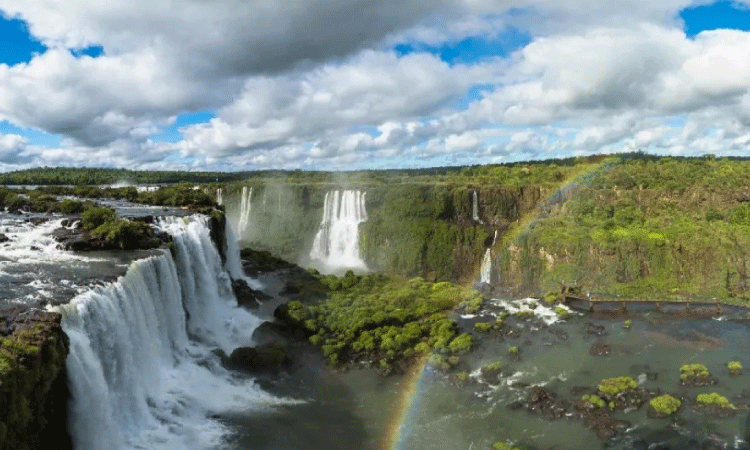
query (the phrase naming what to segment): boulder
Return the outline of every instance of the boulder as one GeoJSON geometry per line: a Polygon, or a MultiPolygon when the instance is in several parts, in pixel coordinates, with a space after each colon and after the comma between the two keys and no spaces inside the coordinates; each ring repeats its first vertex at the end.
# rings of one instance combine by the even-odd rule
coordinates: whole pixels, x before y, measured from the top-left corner
{"type": "Polygon", "coordinates": [[[245,280],[239,279],[232,279],[232,288],[239,305],[246,308],[257,308],[262,302],[272,298],[261,291],[252,289],[245,280]]]}
{"type": "Polygon", "coordinates": [[[239,370],[253,374],[277,374],[291,364],[291,359],[289,355],[289,348],[284,342],[278,342],[261,345],[256,347],[241,347],[236,349],[231,353],[227,362],[228,367],[232,369],[239,370]]]}

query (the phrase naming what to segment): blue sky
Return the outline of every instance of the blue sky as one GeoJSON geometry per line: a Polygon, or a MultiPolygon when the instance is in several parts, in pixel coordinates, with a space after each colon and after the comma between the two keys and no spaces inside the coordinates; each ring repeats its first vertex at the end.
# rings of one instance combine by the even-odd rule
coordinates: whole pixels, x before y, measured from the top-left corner
{"type": "Polygon", "coordinates": [[[256,11],[251,3],[231,11],[216,11],[195,0],[179,0],[188,12],[115,2],[106,8],[72,0],[55,9],[16,0],[7,0],[0,14],[0,154],[23,153],[18,165],[2,164],[0,171],[32,164],[84,165],[94,157],[131,167],[224,170],[309,167],[337,169],[467,164],[638,149],[675,154],[746,154],[750,140],[750,84],[745,82],[750,38],[750,2],[721,2],[614,0],[586,8],[571,0],[538,0],[531,9],[527,0],[510,1],[499,10],[493,0],[448,0],[449,10],[417,0],[406,0],[403,17],[382,16],[376,24],[368,14],[333,17],[336,0],[312,0],[305,8],[256,11]],[[215,29],[213,15],[229,19],[223,29],[215,29]]]}

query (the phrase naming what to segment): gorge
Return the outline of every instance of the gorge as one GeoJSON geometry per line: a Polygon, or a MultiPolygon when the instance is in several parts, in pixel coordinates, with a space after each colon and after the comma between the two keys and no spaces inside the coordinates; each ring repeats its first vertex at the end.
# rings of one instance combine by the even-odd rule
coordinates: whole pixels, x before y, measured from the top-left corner
{"type": "MultiPolygon", "coordinates": [[[[204,187],[210,194],[220,196],[228,221],[215,214],[154,217],[151,227],[170,244],[151,250],[84,252],[62,251],[48,234],[64,225],[59,217],[3,217],[2,227],[9,240],[2,248],[3,309],[25,306],[56,314],[70,348],[64,372],[69,392],[66,422],[73,449],[187,448],[191,449],[380,448],[489,448],[497,441],[528,449],[746,448],[748,396],[743,376],[730,373],[728,363],[750,364],[748,314],[744,306],[745,188],[697,189],[695,176],[689,187],[623,186],[628,177],[664,163],[582,161],[568,166],[523,166],[509,168],[520,177],[540,177],[514,185],[510,180],[480,182],[481,173],[454,184],[414,179],[397,182],[283,183],[278,180],[204,187]],[[373,336],[373,350],[356,350],[356,340],[336,352],[340,359],[355,356],[353,364],[326,364],[336,325],[331,318],[347,310],[332,307],[351,293],[362,301],[375,297],[372,288],[386,290],[393,304],[382,324],[373,313],[357,336],[373,336]],[[269,372],[249,372],[228,364],[236,348],[282,347],[289,357],[269,372]],[[598,407],[584,398],[606,398],[598,386],[605,378],[630,376],[638,386],[630,393],[639,405],[598,407]],[[425,291],[437,302],[443,292],[457,293],[440,318],[400,317],[398,311],[420,302],[425,291]],[[724,418],[705,415],[696,395],[713,392],[726,396],[736,408],[724,418]],[[698,362],[706,365],[717,385],[687,386],[680,383],[680,366],[698,362]],[[667,392],[684,404],[673,419],[648,416],[648,401],[667,392]],[[314,324],[287,325],[274,310],[297,300],[314,324]],[[415,363],[384,378],[375,371],[392,350],[415,363]],[[412,324],[455,324],[444,344],[432,341],[440,332],[413,330],[412,324]],[[238,283],[271,298],[239,305],[238,283]],[[448,344],[462,335],[470,336],[470,351],[448,344]],[[311,270],[271,261],[280,256],[311,270]],[[555,302],[562,290],[570,295],[568,303],[555,302]],[[338,277],[320,275],[317,270],[344,274],[338,277]],[[676,300],[701,300],[688,307],[676,300]],[[466,294],[474,284],[482,294],[466,294]],[[464,283],[456,291],[448,281],[464,283]],[[693,239],[704,232],[712,238],[693,239]]],[[[2,352],[20,360],[35,352],[3,341],[2,352]]],[[[60,365],[52,350],[43,350],[43,361],[60,365]]],[[[8,336],[22,341],[20,319],[8,336]]]]}

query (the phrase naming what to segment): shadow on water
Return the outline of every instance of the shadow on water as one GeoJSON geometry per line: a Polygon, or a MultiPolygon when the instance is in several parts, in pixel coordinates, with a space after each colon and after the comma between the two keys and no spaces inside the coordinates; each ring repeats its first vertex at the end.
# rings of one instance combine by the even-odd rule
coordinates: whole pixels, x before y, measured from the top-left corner
{"type": "Polygon", "coordinates": [[[362,419],[356,414],[357,403],[352,391],[338,376],[327,369],[322,358],[315,355],[306,355],[298,366],[282,376],[258,380],[259,385],[266,391],[276,396],[302,400],[299,404],[282,405],[266,411],[254,412],[250,415],[224,416],[226,423],[238,430],[230,443],[230,448],[254,450],[305,449],[315,450],[348,449],[377,449],[378,439],[370,435],[362,419]]]}

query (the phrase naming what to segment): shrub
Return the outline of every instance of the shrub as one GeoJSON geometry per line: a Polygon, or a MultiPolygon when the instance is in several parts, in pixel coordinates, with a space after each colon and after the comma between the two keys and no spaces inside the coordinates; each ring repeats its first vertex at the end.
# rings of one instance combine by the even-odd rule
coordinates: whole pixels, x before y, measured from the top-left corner
{"type": "Polygon", "coordinates": [[[682,403],[680,400],[667,394],[655,397],[650,400],[649,404],[657,413],[661,414],[670,415],[674,413],[681,407],[682,403]]]}
{"type": "Polygon", "coordinates": [[[508,348],[508,352],[511,354],[516,355],[520,352],[519,351],[518,347],[514,346],[512,346],[508,348]]]}
{"type": "Polygon", "coordinates": [[[478,322],[474,324],[474,330],[478,332],[487,332],[491,328],[491,324],[487,322],[478,322]]]}
{"type": "Polygon", "coordinates": [[[630,319],[628,319],[624,321],[623,326],[624,329],[628,329],[631,328],[632,322],[630,319]]]}
{"type": "Polygon", "coordinates": [[[743,367],[741,363],[738,361],[731,361],[727,363],[727,367],[730,372],[735,373],[742,371],[743,367]]]}
{"type": "Polygon", "coordinates": [[[110,221],[115,221],[117,217],[115,210],[111,208],[101,207],[92,207],[85,211],[82,215],[81,219],[83,228],[89,231],[91,231],[110,221]]]}
{"type": "Polygon", "coordinates": [[[449,345],[449,350],[455,352],[462,352],[469,351],[471,348],[473,340],[472,335],[467,333],[463,333],[451,341],[449,345]]]}
{"type": "Polygon", "coordinates": [[[696,363],[694,364],[688,364],[681,366],[680,371],[680,378],[683,380],[690,378],[701,377],[709,377],[709,371],[707,367],[702,364],[696,363]]]}
{"type": "Polygon", "coordinates": [[[581,402],[587,407],[589,403],[593,407],[597,408],[601,408],[605,407],[606,403],[603,399],[595,395],[590,395],[589,394],[581,396],[581,402]]]}
{"type": "Polygon", "coordinates": [[[619,377],[603,379],[598,386],[599,393],[609,396],[615,396],[629,390],[635,389],[639,384],[631,377],[623,376],[619,377]]]}
{"type": "Polygon", "coordinates": [[[565,308],[559,306],[555,308],[555,312],[558,316],[559,318],[564,319],[568,318],[570,314],[570,312],[565,308]]]}
{"type": "Polygon", "coordinates": [[[696,398],[696,402],[700,404],[709,405],[716,405],[722,408],[729,409],[736,409],[736,406],[731,403],[727,398],[717,393],[713,392],[709,393],[698,394],[696,398]]]}
{"type": "Polygon", "coordinates": [[[528,319],[534,316],[534,312],[531,310],[521,310],[515,313],[515,315],[520,319],[528,319]]]}
{"type": "Polygon", "coordinates": [[[74,214],[81,213],[84,209],[84,204],[80,201],[66,199],[61,202],[58,207],[59,211],[64,214],[74,214]]]}
{"type": "Polygon", "coordinates": [[[470,377],[469,373],[465,372],[459,372],[455,374],[455,375],[458,380],[463,382],[468,381],[470,377]]]}
{"type": "Polygon", "coordinates": [[[484,366],[481,369],[482,372],[496,372],[500,370],[502,366],[502,364],[499,360],[495,362],[491,363],[484,366]]]}
{"type": "MultiPolygon", "coordinates": [[[[92,231],[93,234],[103,237],[107,244],[123,249],[132,249],[140,247],[139,243],[143,237],[148,237],[151,233],[151,229],[149,225],[143,222],[133,222],[126,220],[113,220],[102,224],[92,231]]],[[[157,241],[152,241],[151,246],[159,245],[157,241]]]]}
{"type": "Polygon", "coordinates": [[[492,450],[523,450],[522,448],[517,446],[502,442],[495,442],[492,447],[492,450]]]}

